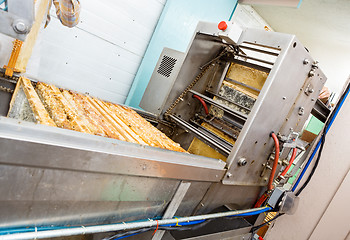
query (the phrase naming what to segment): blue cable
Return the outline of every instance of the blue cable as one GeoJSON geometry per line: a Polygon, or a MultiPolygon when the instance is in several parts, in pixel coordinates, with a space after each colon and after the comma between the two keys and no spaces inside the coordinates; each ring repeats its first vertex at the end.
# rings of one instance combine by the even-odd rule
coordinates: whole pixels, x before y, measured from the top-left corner
{"type": "MultiPolygon", "coordinates": [[[[0,235],[4,235],[20,233],[31,232],[35,231],[35,227],[26,228],[28,227],[21,227],[23,228],[7,229],[0,229],[0,235]]],[[[241,216],[247,216],[256,215],[261,213],[266,212],[272,209],[271,207],[266,207],[266,208],[259,210],[246,213],[232,215],[228,217],[241,216]]],[[[36,229],[37,231],[54,230],[70,228],[75,228],[75,226],[59,226],[55,227],[51,226],[45,226],[43,227],[37,227],[36,229]]],[[[207,220],[194,220],[196,221],[182,222],[181,221],[181,226],[195,225],[198,224],[205,222],[207,220]]],[[[133,234],[125,236],[120,237],[113,240],[121,239],[139,234],[141,233],[133,233],[133,234]]],[[[168,227],[174,227],[178,224],[173,223],[175,224],[169,224],[161,225],[159,226],[168,227]]],[[[137,222],[142,221],[144,220],[140,220],[138,221],[134,221],[137,222]]]]}
{"type": "MultiPolygon", "coordinates": [[[[242,216],[249,216],[256,215],[273,209],[270,207],[266,207],[266,208],[256,211],[245,213],[232,215],[227,217],[242,216]]],[[[181,226],[192,225],[201,223],[207,220],[196,220],[198,221],[184,222],[180,222],[181,226]]],[[[134,233],[129,235],[127,235],[117,238],[112,239],[114,240],[118,240],[133,236],[139,234],[144,233],[142,232],[138,233],[134,233]]],[[[161,225],[159,226],[167,227],[176,226],[176,224],[169,224],[165,225],[161,225]]]]}
{"type": "MultiPolygon", "coordinates": [[[[313,152],[304,168],[302,172],[299,176],[295,184],[292,189],[293,193],[299,184],[305,173],[312,161],[318,150],[320,146],[324,136],[323,135],[317,144],[316,147],[313,152]]],[[[334,111],[335,111],[334,114],[330,120],[329,124],[328,125],[325,130],[325,135],[327,134],[330,128],[339,112],[339,111],[348,95],[350,90],[350,88],[349,87],[345,94],[343,99],[341,101],[338,106],[334,111]]]]}

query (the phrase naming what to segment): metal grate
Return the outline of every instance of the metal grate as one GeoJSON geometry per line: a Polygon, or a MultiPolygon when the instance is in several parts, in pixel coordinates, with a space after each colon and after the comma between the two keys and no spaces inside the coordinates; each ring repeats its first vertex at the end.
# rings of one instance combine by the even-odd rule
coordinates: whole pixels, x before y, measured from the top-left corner
{"type": "Polygon", "coordinates": [[[166,77],[170,77],[170,75],[176,63],[177,59],[164,55],[157,71],[160,74],[166,77]]]}

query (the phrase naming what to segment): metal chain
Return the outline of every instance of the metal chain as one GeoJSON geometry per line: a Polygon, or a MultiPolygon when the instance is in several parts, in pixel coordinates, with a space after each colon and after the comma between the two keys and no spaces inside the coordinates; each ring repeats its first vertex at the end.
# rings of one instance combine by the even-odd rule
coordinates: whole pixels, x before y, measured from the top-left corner
{"type": "Polygon", "coordinates": [[[193,87],[203,76],[211,67],[215,65],[216,64],[210,64],[206,66],[203,69],[196,77],[187,87],[179,96],[172,104],[167,110],[165,113],[165,115],[170,115],[172,111],[180,101],[182,101],[184,97],[193,87]]]}
{"type": "Polygon", "coordinates": [[[4,91],[9,93],[13,93],[15,91],[11,89],[6,87],[0,86],[0,91],[4,91]]]}
{"type": "Polygon", "coordinates": [[[230,48],[231,47],[226,47],[217,57],[213,59],[202,67],[200,67],[201,71],[196,77],[187,87],[172,104],[167,110],[165,113],[166,116],[171,114],[172,111],[181,100],[182,102],[184,97],[193,87],[203,76],[209,69],[216,65],[214,62],[218,60],[224,55],[228,52],[232,52],[230,48]]]}

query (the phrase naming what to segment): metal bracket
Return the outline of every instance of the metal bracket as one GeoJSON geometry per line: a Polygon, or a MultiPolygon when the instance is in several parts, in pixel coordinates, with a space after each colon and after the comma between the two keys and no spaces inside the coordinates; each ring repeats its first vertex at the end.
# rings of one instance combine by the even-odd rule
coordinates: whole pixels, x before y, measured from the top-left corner
{"type": "Polygon", "coordinates": [[[17,39],[24,41],[26,37],[30,30],[34,20],[34,0],[12,0],[7,2],[7,11],[3,10],[0,10],[0,33],[2,33],[17,39]]]}
{"type": "MultiPolygon", "coordinates": [[[[182,180],[177,190],[165,212],[163,216],[163,219],[165,219],[173,217],[182,201],[189,188],[191,184],[190,182],[184,182],[182,180]]],[[[152,239],[153,240],[161,240],[165,232],[164,230],[160,230],[155,233],[152,239]]]]}

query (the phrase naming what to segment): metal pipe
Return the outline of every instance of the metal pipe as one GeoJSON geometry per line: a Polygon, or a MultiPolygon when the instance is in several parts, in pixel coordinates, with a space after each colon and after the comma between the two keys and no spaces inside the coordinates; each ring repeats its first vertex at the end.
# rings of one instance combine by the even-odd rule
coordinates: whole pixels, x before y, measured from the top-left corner
{"type": "Polygon", "coordinates": [[[81,235],[98,233],[115,231],[135,229],[146,228],[157,226],[157,224],[162,225],[174,224],[186,222],[211,219],[223,217],[236,216],[245,216],[259,214],[268,211],[272,209],[271,207],[263,207],[259,208],[244,210],[232,211],[217,213],[202,215],[186,217],[182,217],[174,219],[164,219],[156,221],[152,220],[149,220],[141,222],[119,223],[115,224],[92,226],[84,226],[73,228],[68,228],[52,230],[42,231],[38,231],[23,233],[4,235],[0,235],[0,240],[20,240],[39,239],[59,237],[63,237],[77,235],[81,235]]]}

